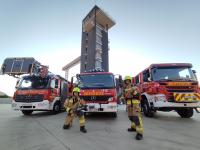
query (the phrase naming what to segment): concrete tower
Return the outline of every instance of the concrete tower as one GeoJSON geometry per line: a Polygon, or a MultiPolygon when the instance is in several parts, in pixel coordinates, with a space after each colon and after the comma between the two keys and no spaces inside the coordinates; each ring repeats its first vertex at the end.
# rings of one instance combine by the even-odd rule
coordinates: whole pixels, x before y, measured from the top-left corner
{"type": "Polygon", "coordinates": [[[115,22],[103,11],[97,6],[94,6],[94,7],[83,20],[82,23],[82,34],[81,55],[81,72],[84,72],[95,69],[102,69],[105,71],[109,71],[109,58],[108,49],[109,51],[108,42],[109,44],[108,37],[108,29],[115,25],[115,22]]]}

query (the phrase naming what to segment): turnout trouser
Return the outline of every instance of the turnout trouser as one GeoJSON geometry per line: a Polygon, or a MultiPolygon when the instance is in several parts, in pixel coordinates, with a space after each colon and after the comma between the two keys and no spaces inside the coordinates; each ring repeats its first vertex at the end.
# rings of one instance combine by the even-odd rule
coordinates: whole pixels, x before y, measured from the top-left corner
{"type": "Polygon", "coordinates": [[[73,121],[74,117],[78,116],[79,118],[79,122],[80,126],[85,126],[85,121],[84,112],[81,110],[73,112],[68,112],[66,117],[65,122],[64,124],[67,125],[72,126],[73,121]]]}
{"type": "Polygon", "coordinates": [[[127,100],[127,104],[128,114],[129,119],[131,122],[131,128],[135,129],[137,133],[143,134],[144,131],[143,126],[141,111],[140,102],[139,100],[127,100]]]}

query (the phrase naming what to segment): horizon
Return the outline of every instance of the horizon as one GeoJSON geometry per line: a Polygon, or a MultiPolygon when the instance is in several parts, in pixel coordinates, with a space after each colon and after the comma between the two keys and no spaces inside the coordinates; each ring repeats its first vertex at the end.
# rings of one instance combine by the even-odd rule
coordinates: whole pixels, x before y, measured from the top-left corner
{"type": "MultiPolygon", "coordinates": [[[[103,10],[116,21],[116,25],[110,29],[108,34],[110,43],[109,44],[110,49],[109,54],[109,65],[110,71],[116,74],[129,75],[134,76],[146,68],[151,64],[156,63],[193,63],[193,69],[197,71],[197,76],[200,80],[200,68],[199,64],[200,48],[199,42],[200,40],[200,22],[199,17],[200,11],[199,7],[200,1],[193,0],[188,2],[187,0],[166,1],[152,0],[151,2],[143,0],[139,1],[133,1],[127,0],[123,1],[117,0],[112,0],[108,1],[104,0],[94,2],[89,0],[85,1],[80,0],[68,1],[62,0],[56,1],[50,0],[38,1],[40,0],[30,1],[22,0],[16,1],[13,0],[9,1],[0,1],[0,21],[1,25],[0,32],[1,49],[0,66],[6,57],[33,57],[44,65],[48,65],[51,72],[58,74],[64,77],[64,72],[61,68],[81,54],[81,27],[82,21],[95,4],[103,10]]],[[[13,95],[16,79],[5,75],[0,77],[1,82],[0,91],[5,92],[9,97],[13,95]]],[[[69,78],[80,71],[80,64],[70,70],[69,74],[69,78]]]]}

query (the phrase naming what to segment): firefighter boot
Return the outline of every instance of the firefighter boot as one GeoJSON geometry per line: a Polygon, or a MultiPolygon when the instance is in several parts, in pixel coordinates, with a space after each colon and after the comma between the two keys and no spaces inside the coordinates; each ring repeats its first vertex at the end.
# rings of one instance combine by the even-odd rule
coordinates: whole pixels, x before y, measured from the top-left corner
{"type": "Polygon", "coordinates": [[[143,135],[139,133],[137,133],[136,138],[135,136],[136,140],[142,140],[143,139],[143,135]]]}
{"type": "Polygon", "coordinates": [[[65,123],[63,126],[63,129],[69,129],[70,127],[70,125],[68,124],[66,125],[65,123]]]}
{"type": "Polygon", "coordinates": [[[80,126],[80,131],[84,133],[87,133],[87,129],[86,131],[85,126],[80,126]]]}
{"type": "Polygon", "coordinates": [[[134,122],[133,123],[134,119],[133,116],[129,116],[129,120],[131,121],[131,127],[126,130],[129,132],[135,132],[136,130],[136,126],[134,122]]]}
{"type": "Polygon", "coordinates": [[[126,130],[129,132],[135,132],[136,130],[137,129],[131,127],[126,130]]]}

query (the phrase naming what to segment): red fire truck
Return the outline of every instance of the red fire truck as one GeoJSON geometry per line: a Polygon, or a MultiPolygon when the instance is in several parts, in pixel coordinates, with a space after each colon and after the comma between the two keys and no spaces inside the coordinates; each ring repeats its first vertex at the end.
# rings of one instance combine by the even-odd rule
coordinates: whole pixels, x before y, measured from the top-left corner
{"type": "Polygon", "coordinates": [[[67,97],[68,93],[68,89],[69,82],[60,76],[59,75],[55,75],[51,73],[48,71],[48,67],[42,65],[37,61],[34,58],[24,57],[22,58],[9,58],[5,59],[3,64],[2,66],[2,70],[3,74],[6,74],[19,78],[19,79],[16,85],[16,90],[13,97],[12,104],[12,108],[15,110],[20,110],[25,115],[29,115],[34,111],[51,111],[55,113],[58,113],[63,107],[64,102],[67,97]],[[20,76],[23,75],[22,77],[20,76]]]}
{"type": "MultiPolygon", "coordinates": [[[[94,71],[79,74],[75,77],[77,77],[77,85],[81,90],[80,94],[81,98],[85,100],[88,107],[86,112],[92,113],[93,112],[105,112],[110,113],[114,116],[112,117],[117,117],[117,85],[121,85],[121,83],[122,79],[120,75],[118,80],[119,84],[116,83],[116,81],[115,77],[113,73],[101,71],[97,71],[93,70],[94,71]]],[[[70,83],[73,83],[73,79],[72,82],[70,83]]]]}
{"type": "Polygon", "coordinates": [[[192,64],[186,63],[166,63],[164,64],[153,64],[140,73],[136,76],[135,76],[133,81],[137,86],[141,94],[141,105],[145,116],[152,117],[156,111],[170,111],[175,110],[183,118],[189,118],[193,116],[193,108],[198,112],[198,108],[200,107],[200,93],[198,93],[198,82],[195,73],[196,73],[192,68],[192,64]]]}

